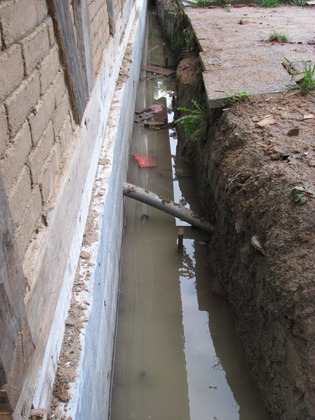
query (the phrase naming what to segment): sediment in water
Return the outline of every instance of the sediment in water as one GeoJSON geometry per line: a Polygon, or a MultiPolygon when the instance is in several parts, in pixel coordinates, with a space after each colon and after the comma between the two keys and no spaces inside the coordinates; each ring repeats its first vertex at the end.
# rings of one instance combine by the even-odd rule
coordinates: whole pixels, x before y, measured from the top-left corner
{"type": "MultiPolygon", "coordinates": [[[[286,162],[286,157],[302,150],[313,151],[312,140],[305,134],[303,139],[283,139],[282,135],[271,130],[257,131],[252,120],[273,106],[289,112],[297,105],[292,98],[281,99],[280,95],[270,95],[251,99],[223,112],[218,110],[209,115],[209,127],[207,139],[192,142],[183,135],[177,152],[193,165],[199,185],[201,202],[209,220],[215,224],[209,255],[217,268],[217,276],[236,315],[238,327],[253,374],[272,416],[276,419],[315,419],[315,364],[314,359],[315,317],[313,308],[314,294],[313,278],[314,268],[314,220],[315,200],[309,200],[305,206],[296,205],[291,191],[299,180],[314,180],[314,166],[301,160],[286,162]]],[[[197,54],[192,54],[180,62],[177,70],[178,90],[177,105],[191,107],[191,98],[201,103],[204,99],[203,85],[197,54]]],[[[174,46],[174,20],[176,16],[164,2],[156,1],[164,29],[174,46]]],[[[309,106],[306,99],[303,105],[306,110],[315,105],[313,100],[309,106]]],[[[180,12],[179,19],[185,27],[187,23],[180,12]]]]}

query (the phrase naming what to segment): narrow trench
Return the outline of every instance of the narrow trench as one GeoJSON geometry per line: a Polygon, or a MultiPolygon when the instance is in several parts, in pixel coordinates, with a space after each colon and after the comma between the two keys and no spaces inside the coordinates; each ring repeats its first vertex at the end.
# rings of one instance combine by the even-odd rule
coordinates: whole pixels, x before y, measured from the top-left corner
{"type": "MultiPolygon", "coordinates": [[[[223,297],[211,291],[212,276],[207,257],[209,251],[207,234],[194,229],[187,225],[184,228],[184,252],[177,251],[178,227],[184,224],[170,216],[139,202],[126,198],[126,228],[124,233],[121,282],[111,407],[111,420],[147,419],[158,420],[235,420],[265,420],[269,418],[249,373],[240,341],[235,330],[232,313],[223,297]]],[[[171,128],[155,131],[145,128],[142,123],[134,123],[128,181],[198,210],[197,190],[189,170],[175,160],[177,139],[175,129],[171,128]],[[151,168],[140,168],[133,156],[137,154],[150,154],[158,166],[151,168]]],[[[144,109],[153,104],[160,104],[167,109],[167,122],[173,121],[172,99],[175,88],[174,78],[161,76],[147,78],[150,74],[142,70],[135,109],[144,109]]],[[[168,66],[172,66],[172,59],[168,47],[164,44],[154,8],[149,8],[145,45],[143,55],[143,65],[154,64],[164,65],[167,56],[168,66]]]]}

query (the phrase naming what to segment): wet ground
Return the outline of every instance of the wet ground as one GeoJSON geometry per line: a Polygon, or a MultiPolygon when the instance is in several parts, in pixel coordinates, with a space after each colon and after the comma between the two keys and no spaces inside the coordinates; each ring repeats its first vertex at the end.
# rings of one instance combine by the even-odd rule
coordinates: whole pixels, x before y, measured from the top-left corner
{"type": "MultiPolygon", "coordinates": [[[[124,237],[121,285],[112,402],[112,420],[146,419],[167,420],[238,420],[269,420],[249,374],[241,344],[236,334],[232,315],[226,302],[222,297],[211,292],[212,274],[207,261],[209,237],[205,234],[186,226],[184,237],[184,251],[178,254],[177,246],[178,222],[172,217],[133,200],[126,198],[126,229],[124,237]]],[[[128,181],[146,188],[179,202],[189,204],[197,210],[197,190],[189,173],[183,167],[175,166],[176,136],[174,129],[155,131],[145,129],[142,124],[135,123],[128,181]],[[158,167],[148,169],[140,168],[132,155],[150,153],[158,167]]],[[[147,80],[144,72],[140,81],[137,108],[142,109],[156,102],[162,97],[166,98],[169,122],[174,118],[171,107],[174,84],[171,78],[160,77],[147,80]]],[[[150,14],[149,29],[144,64],[154,63],[163,64],[168,53],[164,46],[156,23],[154,14],[150,14]]]]}

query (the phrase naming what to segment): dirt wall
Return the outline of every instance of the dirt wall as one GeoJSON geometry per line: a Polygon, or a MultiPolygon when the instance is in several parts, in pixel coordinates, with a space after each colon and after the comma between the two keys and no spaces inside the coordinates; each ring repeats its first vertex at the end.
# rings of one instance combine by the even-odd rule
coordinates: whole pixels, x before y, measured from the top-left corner
{"type": "MultiPolygon", "coordinates": [[[[314,242],[314,221],[312,215],[314,211],[314,199],[308,201],[304,207],[294,201],[292,189],[295,185],[314,180],[314,171],[302,162],[292,165],[281,157],[275,158],[271,152],[282,145],[270,141],[267,150],[265,135],[260,130],[254,136],[249,130],[251,120],[257,113],[260,104],[265,104],[261,98],[224,113],[209,144],[200,158],[200,180],[204,190],[209,189],[214,198],[215,231],[212,242],[218,274],[238,319],[238,327],[255,376],[269,407],[275,418],[302,419],[314,416],[313,389],[314,367],[312,358],[314,335],[314,315],[311,302],[314,296],[313,277],[314,257],[312,249],[314,242]]],[[[301,145],[296,146],[282,143],[283,153],[293,154],[295,150],[301,150],[301,145]]],[[[307,150],[311,143],[304,142],[307,150]]]]}

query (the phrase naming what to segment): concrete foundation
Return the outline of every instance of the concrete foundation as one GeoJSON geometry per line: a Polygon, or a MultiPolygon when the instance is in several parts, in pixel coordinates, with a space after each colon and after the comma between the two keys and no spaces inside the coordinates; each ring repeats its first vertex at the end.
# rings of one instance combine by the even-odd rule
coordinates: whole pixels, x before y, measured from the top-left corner
{"type": "Polygon", "coordinates": [[[303,71],[302,61],[314,62],[314,49],[312,43],[314,35],[313,29],[314,9],[296,8],[292,12],[292,6],[277,8],[242,7],[216,8],[184,8],[190,22],[200,49],[200,57],[203,68],[203,79],[210,109],[217,108],[225,105],[225,100],[228,94],[232,95],[242,92],[246,92],[250,95],[272,93],[286,91],[289,84],[295,82],[283,66],[284,61],[289,61],[297,71],[303,71]],[[288,42],[272,42],[267,39],[274,33],[279,33],[287,36],[288,42]]]}

